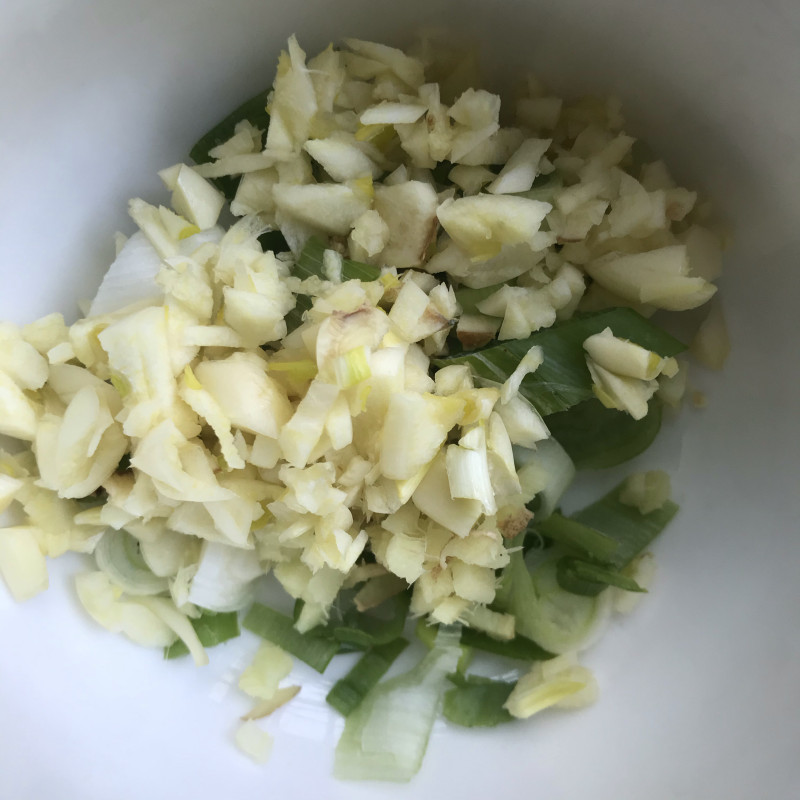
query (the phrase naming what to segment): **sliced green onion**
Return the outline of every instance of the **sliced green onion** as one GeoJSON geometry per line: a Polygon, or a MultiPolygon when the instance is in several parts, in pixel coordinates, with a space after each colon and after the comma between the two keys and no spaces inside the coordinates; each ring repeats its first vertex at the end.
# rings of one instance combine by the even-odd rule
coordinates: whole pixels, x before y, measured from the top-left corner
{"type": "Polygon", "coordinates": [[[295,629],[292,619],[264,605],[256,603],[249,610],[243,622],[245,628],[270,641],[322,673],[339,650],[339,643],[312,633],[302,634],[295,629]]]}
{"type": "Polygon", "coordinates": [[[518,633],[533,640],[548,651],[558,654],[580,649],[589,642],[599,623],[606,617],[607,605],[601,598],[581,596],[564,590],[557,582],[557,561],[552,558],[539,565],[531,574],[525,562],[522,551],[518,550],[511,554],[511,563],[505,568],[504,579],[509,581],[508,610],[515,615],[518,633]]]}
{"type": "Polygon", "coordinates": [[[502,384],[513,372],[524,355],[535,345],[542,347],[545,361],[535,372],[526,376],[520,387],[520,393],[533,404],[543,416],[566,410],[593,397],[591,377],[587,369],[583,344],[586,338],[609,327],[617,337],[628,339],[664,357],[676,355],[686,349],[684,345],[630,308],[616,308],[596,313],[574,317],[556,326],[538,331],[527,339],[501,342],[466,354],[460,354],[434,359],[433,363],[439,367],[462,363],[468,363],[476,376],[502,384]]]}
{"type": "MultiPolygon", "coordinates": [[[[487,652],[517,660],[528,661],[548,660],[556,656],[549,652],[530,639],[518,634],[511,640],[501,641],[481,632],[465,627],[461,633],[461,641],[462,647],[487,652]]],[[[428,647],[432,647],[438,630],[438,626],[427,624],[424,619],[420,619],[415,629],[416,636],[428,647]]]]}
{"type": "MultiPolygon", "coordinates": [[[[237,612],[216,613],[211,611],[204,610],[199,618],[189,619],[203,647],[212,647],[239,636],[240,630],[237,612]]],[[[188,649],[182,640],[179,639],[164,649],[164,659],[172,659],[189,654],[188,649]]]]}
{"type": "Polygon", "coordinates": [[[166,625],[173,630],[178,637],[183,641],[197,666],[205,666],[208,662],[208,656],[197,634],[188,617],[176,608],[173,602],[163,597],[142,596],[130,599],[132,603],[136,603],[146,608],[154,614],[166,625]]]}
{"type": "Polygon", "coordinates": [[[509,641],[500,641],[486,634],[467,628],[462,634],[463,643],[475,649],[518,660],[531,661],[547,660],[555,656],[554,654],[546,650],[531,639],[519,634],[509,641]]]}
{"type": "Polygon", "coordinates": [[[373,647],[364,654],[346,676],[336,682],[326,697],[328,703],[346,717],[361,704],[367,694],[380,680],[389,668],[409,644],[405,638],[398,638],[384,644],[373,647]]]}
{"type": "Polygon", "coordinates": [[[167,579],[153,574],[140,554],[138,542],[135,537],[123,530],[108,529],[102,536],[95,549],[95,557],[98,568],[102,571],[127,593],[133,595],[157,595],[169,589],[167,579]]]}
{"type": "Polygon", "coordinates": [[[341,642],[360,647],[367,648],[387,643],[402,636],[410,603],[410,592],[405,591],[394,596],[372,609],[359,613],[353,607],[345,612],[341,623],[332,628],[332,633],[335,639],[341,642]]]}
{"type": "Polygon", "coordinates": [[[678,505],[668,499],[661,508],[644,515],[636,509],[621,502],[620,495],[623,484],[616,487],[600,500],[573,514],[572,518],[605,534],[618,542],[618,546],[609,563],[620,569],[624,567],[637,555],[644,550],[672,519],[679,509],[678,505]]]}
{"type": "Polygon", "coordinates": [[[539,533],[558,543],[571,549],[577,549],[590,558],[605,562],[612,558],[618,547],[618,542],[609,536],[575,520],[563,516],[559,513],[555,512],[541,523],[535,526],[539,533]]]}
{"type": "Polygon", "coordinates": [[[553,436],[562,446],[579,469],[602,469],[618,465],[637,456],[650,446],[660,430],[662,417],[662,404],[656,397],[649,401],[647,416],[635,421],[628,413],[604,407],[598,399],[587,400],[565,411],[548,416],[547,423],[553,436]]]}
{"type": "Polygon", "coordinates": [[[450,722],[466,727],[491,727],[513,720],[512,715],[503,707],[514,687],[514,683],[492,680],[475,676],[459,677],[455,687],[444,693],[443,714],[450,722]]]}
{"type": "Polygon", "coordinates": [[[635,580],[614,569],[587,561],[571,557],[560,558],[557,565],[557,578],[560,586],[567,591],[588,596],[594,596],[597,592],[598,585],[607,586],[614,586],[626,591],[639,592],[647,592],[635,580]]]}
{"type": "MultiPolygon", "coordinates": [[[[573,515],[571,519],[589,527],[616,541],[617,545],[615,550],[606,560],[606,566],[618,571],[622,570],[650,544],[676,514],[679,508],[673,501],[667,500],[662,507],[643,515],[639,510],[622,502],[620,496],[626,486],[624,481],[601,499],[573,515]]],[[[609,582],[596,582],[592,587],[584,577],[580,593],[589,596],[598,595],[609,582]]],[[[576,586],[567,576],[566,582],[567,586],[576,586]]]]}
{"type": "Polygon", "coordinates": [[[418,772],[439,707],[448,674],[454,671],[459,657],[458,631],[444,628],[439,631],[434,648],[410,671],[375,686],[356,710],[347,717],[344,730],[336,748],[334,774],[338,779],[408,781],[418,772]]]}

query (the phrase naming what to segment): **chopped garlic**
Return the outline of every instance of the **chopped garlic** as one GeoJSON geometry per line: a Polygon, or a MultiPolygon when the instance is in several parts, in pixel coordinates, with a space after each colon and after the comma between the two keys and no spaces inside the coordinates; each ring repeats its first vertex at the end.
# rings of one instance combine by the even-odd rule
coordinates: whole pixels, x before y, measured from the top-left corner
{"type": "Polygon", "coordinates": [[[273,750],[274,739],[271,734],[262,730],[253,720],[247,720],[236,730],[235,739],[236,746],[257,764],[265,764],[269,759],[273,750]]]}

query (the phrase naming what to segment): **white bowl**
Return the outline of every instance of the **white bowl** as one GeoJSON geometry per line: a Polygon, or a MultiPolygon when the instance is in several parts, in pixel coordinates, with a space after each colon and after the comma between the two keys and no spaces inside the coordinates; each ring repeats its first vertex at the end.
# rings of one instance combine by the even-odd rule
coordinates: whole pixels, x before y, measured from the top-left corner
{"type": "Polygon", "coordinates": [[[9,800],[270,796],[466,798],[491,796],[610,799],[800,797],[797,751],[800,743],[800,592],[797,310],[800,299],[800,157],[800,6],[787,0],[645,3],[634,0],[507,2],[424,0],[389,4],[352,0],[288,4],[253,0],[96,0],[6,0],[0,12],[0,139],[1,318],[22,322],[56,309],[74,317],[77,300],[91,295],[112,256],[112,232],[132,229],[125,212],[128,197],[165,198],[155,171],[184,158],[193,139],[238,103],[271,82],[278,49],[293,31],[310,52],[349,34],[403,45],[414,28],[431,24],[471,32],[484,44],[488,73],[500,84],[531,67],[563,92],[616,92],[623,100],[631,131],[646,138],[685,183],[702,187],[735,231],[722,288],[734,349],[723,374],[695,373],[694,383],[709,394],[706,411],[685,410],[679,442],[656,453],[669,462],[683,510],[656,547],[660,569],[656,586],[634,615],[618,624],[585,658],[601,682],[601,702],[585,712],[547,716],[500,729],[468,731],[437,724],[422,771],[411,786],[342,784],[330,778],[333,745],[341,725],[323,702],[328,681],[305,673],[300,701],[271,725],[277,741],[270,765],[256,768],[229,744],[236,719],[246,706],[230,683],[253,643],[242,639],[215,653],[208,669],[170,662],[95,628],[79,609],[69,580],[76,560],[53,568],[51,590],[20,607],[0,588],[0,796],[9,800]]]}

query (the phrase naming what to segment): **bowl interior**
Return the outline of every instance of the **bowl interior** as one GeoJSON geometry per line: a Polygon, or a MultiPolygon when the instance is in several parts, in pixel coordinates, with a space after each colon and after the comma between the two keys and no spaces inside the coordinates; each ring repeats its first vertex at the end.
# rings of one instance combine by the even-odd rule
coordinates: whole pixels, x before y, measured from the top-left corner
{"type": "Polygon", "coordinates": [[[53,569],[52,590],[19,608],[0,590],[2,741],[0,771],[9,798],[170,796],[221,797],[244,791],[290,788],[304,796],[320,790],[327,797],[470,797],[521,787],[541,798],[572,798],[590,789],[595,797],[788,797],[798,788],[794,752],[800,737],[798,545],[799,380],[796,364],[800,199],[796,178],[800,164],[800,8],[782,0],[649,3],[632,0],[505,2],[425,0],[391,4],[345,0],[291,5],[257,0],[98,2],[9,0],[0,11],[0,54],[2,275],[0,318],[22,323],[57,309],[74,318],[77,300],[91,296],[113,255],[112,233],[133,229],[125,210],[129,197],[165,200],[156,170],[186,158],[189,143],[226,112],[271,82],[278,50],[293,31],[309,54],[349,35],[403,45],[415,30],[430,26],[469,35],[482,47],[488,88],[509,88],[524,71],[534,71],[563,94],[614,93],[621,97],[631,133],[646,139],[685,184],[702,189],[734,231],[722,289],[734,350],[723,374],[695,372],[691,382],[709,396],[707,410],[687,409],[646,463],[671,469],[682,513],[656,548],[660,570],[655,589],[633,616],[621,622],[585,656],[601,683],[601,701],[591,709],[489,731],[464,731],[438,724],[421,774],[410,788],[337,784],[330,778],[333,744],[342,725],[322,701],[332,678],[305,673],[301,701],[275,720],[276,750],[268,768],[252,767],[228,744],[244,701],[236,695],[234,671],[248,660],[254,642],[242,640],[215,654],[205,671],[170,663],[92,627],[79,610],[69,580],[78,563],[69,560],[53,569]]]}

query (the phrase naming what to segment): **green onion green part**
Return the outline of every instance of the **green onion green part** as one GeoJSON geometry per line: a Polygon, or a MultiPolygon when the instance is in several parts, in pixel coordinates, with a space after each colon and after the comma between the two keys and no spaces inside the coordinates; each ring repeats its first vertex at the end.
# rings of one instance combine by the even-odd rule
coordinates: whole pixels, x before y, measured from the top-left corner
{"type": "Polygon", "coordinates": [[[651,445],[660,430],[662,418],[662,403],[656,398],[652,398],[649,403],[648,414],[638,421],[625,412],[606,408],[596,399],[587,400],[567,410],[548,416],[547,423],[552,435],[562,446],[578,469],[601,469],[615,466],[631,459],[643,452],[651,445]]]}
{"type": "Polygon", "coordinates": [[[358,707],[368,693],[380,680],[397,658],[409,644],[405,638],[397,638],[390,642],[376,646],[367,651],[347,674],[335,683],[326,698],[327,702],[345,717],[358,707]]]}
{"type": "Polygon", "coordinates": [[[519,392],[544,416],[564,411],[593,397],[592,380],[587,368],[583,344],[587,337],[610,327],[615,336],[627,339],[665,357],[673,356],[685,350],[684,345],[630,308],[616,308],[596,313],[578,316],[553,327],[538,331],[527,339],[501,342],[470,352],[432,359],[438,368],[454,364],[469,364],[477,377],[501,383],[511,375],[524,355],[535,345],[542,347],[545,360],[538,369],[523,379],[519,392]]]}
{"type": "MultiPolygon", "coordinates": [[[[468,648],[498,655],[517,660],[532,661],[549,660],[555,656],[530,639],[518,634],[513,639],[506,641],[497,640],[487,634],[470,628],[464,627],[461,632],[461,648],[468,648]]],[[[420,619],[415,630],[417,637],[429,648],[433,646],[438,629],[437,625],[428,625],[424,619],[420,619]]]]}
{"type": "Polygon", "coordinates": [[[332,628],[333,637],[340,642],[358,647],[367,648],[388,643],[402,635],[410,603],[410,592],[404,592],[390,598],[375,608],[365,612],[358,612],[354,607],[345,611],[341,623],[332,628]]]}
{"type": "Polygon", "coordinates": [[[597,585],[614,586],[627,591],[640,592],[647,592],[636,581],[616,570],[605,566],[567,556],[559,560],[557,566],[557,577],[559,584],[562,588],[575,594],[581,594],[592,596],[597,593],[597,585]]]}
{"type": "Polygon", "coordinates": [[[617,541],[605,534],[575,520],[565,517],[557,512],[555,512],[535,527],[540,534],[572,550],[576,549],[590,558],[604,562],[608,561],[614,554],[618,547],[617,541]]]}
{"type": "Polygon", "coordinates": [[[503,706],[514,687],[514,683],[487,679],[476,676],[470,676],[460,679],[455,687],[445,692],[443,706],[443,715],[452,723],[466,727],[493,727],[502,723],[511,721],[513,718],[503,706]]]}
{"type": "MultiPolygon", "coordinates": [[[[637,556],[645,550],[676,514],[680,507],[668,499],[662,507],[644,515],[637,509],[621,502],[619,497],[624,487],[624,481],[598,501],[572,515],[570,519],[603,534],[616,542],[617,546],[613,553],[603,560],[602,566],[617,572],[621,571],[637,556]]],[[[586,566],[579,567],[579,574],[562,566],[559,570],[559,584],[568,591],[589,596],[597,595],[608,585],[620,586],[620,582],[612,583],[607,575],[602,579],[589,577],[586,566]]]]}
{"type": "Polygon", "coordinates": [[[617,548],[608,562],[619,570],[629,564],[632,559],[644,550],[672,519],[679,509],[678,505],[668,499],[661,508],[644,515],[633,507],[620,503],[619,496],[622,489],[621,483],[600,500],[572,515],[572,519],[603,533],[617,541],[617,548]]]}
{"type": "Polygon", "coordinates": [[[306,663],[321,674],[339,651],[339,643],[312,633],[303,634],[297,631],[291,618],[257,602],[249,610],[243,622],[245,628],[270,641],[306,663]]]}

